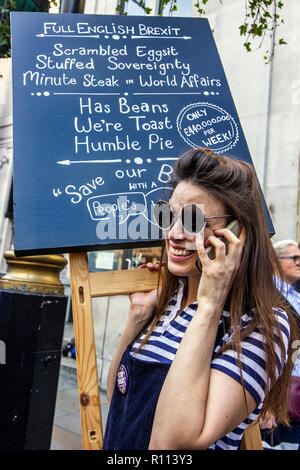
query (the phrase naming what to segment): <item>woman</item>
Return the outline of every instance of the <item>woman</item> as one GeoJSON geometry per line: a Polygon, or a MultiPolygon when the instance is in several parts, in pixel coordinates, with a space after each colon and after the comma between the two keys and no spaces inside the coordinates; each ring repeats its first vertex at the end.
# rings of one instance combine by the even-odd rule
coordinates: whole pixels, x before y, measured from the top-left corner
{"type": "Polygon", "coordinates": [[[160,289],[151,292],[131,295],[131,304],[127,323],[111,365],[108,380],[108,397],[110,406],[103,449],[238,449],[245,429],[259,414],[264,415],[268,410],[274,413],[278,421],[286,422],[286,391],[292,367],[290,345],[294,338],[294,325],[289,312],[284,311],[282,301],[273,281],[274,268],[278,269],[278,261],[271,244],[257,182],[251,166],[243,162],[217,155],[206,148],[187,151],[176,163],[173,175],[174,190],[170,202],[174,218],[165,234],[167,261],[160,289]],[[183,208],[190,203],[204,208],[205,228],[198,234],[183,228],[183,208]],[[238,238],[225,227],[232,219],[238,219],[243,226],[238,238]],[[210,259],[205,251],[210,244],[215,248],[215,259],[210,259]],[[199,256],[201,264],[200,270],[194,265],[199,256]]]}

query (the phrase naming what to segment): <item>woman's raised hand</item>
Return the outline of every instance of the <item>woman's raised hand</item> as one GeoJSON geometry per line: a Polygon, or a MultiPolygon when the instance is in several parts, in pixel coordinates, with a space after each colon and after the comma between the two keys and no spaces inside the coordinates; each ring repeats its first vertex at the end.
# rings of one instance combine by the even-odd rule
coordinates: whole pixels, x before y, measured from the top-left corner
{"type": "MultiPolygon", "coordinates": [[[[129,314],[130,318],[135,324],[139,324],[146,323],[147,320],[151,318],[152,315],[157,304],[157,300],[158,294],[157,289],[148,292],[136,293],[130,294],[130,310],[129,314]]],[[[158,261],[154,263],[147,263],[139,266],[138,269],[148,269],[151,271],[158,271],[160,267],[160,262],[158,261]]]]}
{"type": "Polygon", "coordinates": [[[199,284],[197,298],[199,303],[203,302],[210,305],[212,309],[217,315],[221,315],[225,303],[240,264],[246,237],[246,231],[243,226],[239,237],[236,237],[228,228],[214,230],[215,236],[211,236],[207,239],[215,249],[215,259],[211,260],[206,253],[203,238],[203,233],[196,236],[196,244],[199,256],[202,266],[202,274],[199,284]],[[222,237],[226,239],[228,243],[228,250],[227,255],[225,243],[217,237],[222,237]]]}

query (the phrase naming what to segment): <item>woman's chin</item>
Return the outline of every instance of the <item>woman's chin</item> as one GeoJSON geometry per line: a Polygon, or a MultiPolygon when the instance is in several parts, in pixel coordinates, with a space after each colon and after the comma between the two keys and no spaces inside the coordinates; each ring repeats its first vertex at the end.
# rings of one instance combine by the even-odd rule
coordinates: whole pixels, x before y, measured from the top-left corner
{"type": "Polygon", "coordinates": [[[179,260],[181,261],[177,261],[169,257],[168,258],[168,269],[172,274],[176,276],[183,277],[192,275],[199,274],[199,272],[196,267],[195,264],[196,257],[194,255],[193,257],[185,261],[179,260]]]}

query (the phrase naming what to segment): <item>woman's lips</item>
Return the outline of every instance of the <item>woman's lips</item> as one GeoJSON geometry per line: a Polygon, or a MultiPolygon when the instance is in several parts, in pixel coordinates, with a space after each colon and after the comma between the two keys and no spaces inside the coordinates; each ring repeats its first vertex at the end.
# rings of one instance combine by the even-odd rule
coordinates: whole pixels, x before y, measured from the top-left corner
{"type": "Polygon", "coordinates": [[[181,262],[185,261],[193,257],[194,256],[195,250],[188,250],[181,248],[183,249],[176,249],[172,247],[170,247],[169,253],[169,257],[172,261],[181,262]]]}

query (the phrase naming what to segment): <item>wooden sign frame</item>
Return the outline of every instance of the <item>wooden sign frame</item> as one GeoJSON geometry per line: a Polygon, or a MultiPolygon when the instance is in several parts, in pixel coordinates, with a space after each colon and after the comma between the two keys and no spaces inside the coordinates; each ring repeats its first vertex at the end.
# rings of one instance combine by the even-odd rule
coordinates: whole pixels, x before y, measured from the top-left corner
{"type": "MultiPolygon", "coordinates": [[[[129,270],[89,273],[87,253],[81,253],[69,253],[69,259],[75,342],[76,348],[77,373],[83,448],[85,450],[101,450],[103,443],[103,434],[97,366],[92,309],[92,298],[148,291],[157,287],[157,272],[152,272],[146,269],[140,270],[129,270]]],[[[263,450],[259,425],[256,421],[245,430],[241,445],[241,450],[263,450]]]]}

